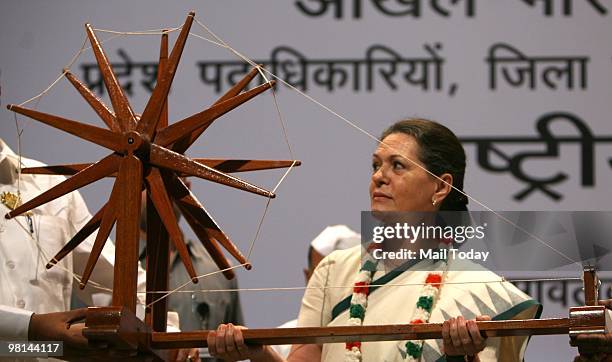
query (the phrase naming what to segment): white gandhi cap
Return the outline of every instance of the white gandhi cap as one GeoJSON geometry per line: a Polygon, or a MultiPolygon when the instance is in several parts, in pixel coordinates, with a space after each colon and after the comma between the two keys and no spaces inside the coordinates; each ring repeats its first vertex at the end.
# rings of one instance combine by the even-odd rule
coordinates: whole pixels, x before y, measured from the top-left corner
{"type": "Polygon", "coordinates": [[[311,243],[311,246],[319,253],[323,256],[327,256],[333,251],[347,249],[360,244],[361,239],[361,235],[357,233],[345,225],[335,225],[326,227],[311,243]]]}

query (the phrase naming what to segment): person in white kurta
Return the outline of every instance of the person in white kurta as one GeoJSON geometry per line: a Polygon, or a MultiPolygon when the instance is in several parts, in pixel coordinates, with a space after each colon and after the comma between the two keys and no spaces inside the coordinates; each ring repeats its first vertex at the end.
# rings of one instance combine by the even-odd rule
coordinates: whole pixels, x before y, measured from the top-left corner
{"type": "MultiPolygon", "coordinates": [[[[51,259],[91,217],[89,212],[79,192],[73,192],[32,210],[31,215],[19,216],[9,220],[3,216],[11,210],[4,204],[0,204],[0,291],[0,340],[28,340],[30,321],[33,313],[42,314],[69,310],[73,290],[77,291],[77,296],[86,304],[92,306],[108,305],[112,299],[113,271],[115,252],[114,244],[109,240],[104,247],[88,284],[84,290],[80,290],[74,282],[73,273],[81,274],[84,269],[97,233],[92,234],[58,264],[47,270],[46,265],[51,259]]],[[[18,174],[19,157],[0,138],[0,193],[21,194],[21,199],[26,201],[31,199],[66,179],[58,176],[18,174]]],[[[174,313],[169,313],[169,330],[178,331],[178,316],[174,313]]],[[[21,157],[22,167],[36,167],[45,165],[37,161],[21,157]]],[[[144,269],[139,268],[138,283],[139,290],[144,291],[146,281],[144,269]]],[[[139,296],[139,314],[144,315],[144,294],[139,296]]]]}
{"type": "MultiPolygon", "coordinates": [[[[434,305],[429,323],[441,323],[453,316],[462,315],[468,320],[480,315],[488,315],[494,319],[532,318],[539,315],[540,305],[509,282],[502,282],[501,277],[474,264],[463,268],[450,266],[438,300],[434,305]]],[[[352,288],[325,288],[331,286],[351,286],[361,265],[361,245],[353,248],[334,252],[321,261],[311,278],[304,296],[298,320],[298,327],[310,327],[343,326],[348,325],[349,316],[346,298],[352,296],[352,288]]],[[[404,284],[423,284],[428,272],[441,268],[441,264],[426,261],[403,271],[394,270],[388,272],[378,271],[373,275],[372,285],[389,284],[377,289],[371,287],[363,325],[407,324],[411,321],[422,286],[400,286],[404,284]]],[[[527,341],[526,337],[488,338],[487,347],[478,354],[481,361],[522,361],[522,357],[527,341]]],[[[363,361],[404,361],[406,341],[388,341],[384,342],[365,342],[361,346],[363,361]]],[[[323,344],[321,361],[341,361],[345,359],[345,343],[323,344]]],[[[425,344],[421,361],[434,361],[443,360],[442,340],[428,340],[425,344]]]]}

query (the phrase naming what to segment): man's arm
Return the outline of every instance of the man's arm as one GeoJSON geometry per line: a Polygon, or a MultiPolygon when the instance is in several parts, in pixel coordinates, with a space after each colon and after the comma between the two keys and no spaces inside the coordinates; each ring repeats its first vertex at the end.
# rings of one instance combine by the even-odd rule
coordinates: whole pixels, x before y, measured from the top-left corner
{"type": "Polygon", "coordinates": [[[28,340],[28,331],[31,317],[33,312],[18,308],[0,305],[0,319],[3,323],[0,323],[0,339],[7,340],[28,340]]]}
{"type": "Polygon", "coordinates": [[[64,341],[64,348],[77,349],[85,349],[89,348],[87,339],[83,336],[82,331],[84,327],[84,319],[87,312],[87,308],[83,308],[64,312],[60,312],[39,314],[32,314],[29,325],[28,334],[28,340],[37,341],[64,341]]]}
{"type": "Polygon", "coordinates": [[[97,353],[97,350],[88,345],[88,341],[82,334],[83,325],[82,320],[85,316],[87,309],[81,309],[63,312],[49,313],[42,313],[38,314],[18,308],[2,305],[0,307],[0,339],[4,340],[25,341],[63,341],[64,355],[85,355],[91,353],[97,353]]]}

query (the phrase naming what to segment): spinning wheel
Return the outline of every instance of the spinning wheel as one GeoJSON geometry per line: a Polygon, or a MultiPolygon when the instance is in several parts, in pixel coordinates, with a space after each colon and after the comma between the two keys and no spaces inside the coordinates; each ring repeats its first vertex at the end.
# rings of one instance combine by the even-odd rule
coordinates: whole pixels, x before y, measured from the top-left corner
{"type": "MultiPolygon", "coordinates": [[[[137,276],[141,191],[147,190],[147,247],[148,291],[167,291],[168,257],[168,238],[172,241],[188,274],[195,284],[198,280],[172,206],[176,204],[217,265],[228,279],[235,277],[221,249],[220,244],[241,264],[250,269],[247,259],[229,239],[179,177],[194,176],[270,198],[275,197],[273,193],[228,174],[234,172],[270,169],[300,165],[299,161],[212,159],[193,159],[182,155],[216,119],[272,87],[275,82],[268,82],[247,91],[242,92],[258,72],[255,68],[209,108],[168,126],[167,97],[195,15],[190,12],[168,58],[168,34],[162,35],[157,84],[141,116],[134,113],[91,26],[87,23],[86,30],[112,103],[113,112],[71,73],[65,69],[66,77],[106,124],[109,130],[10,104],[8,109],[109,149],[112,153],[95,163],[52,166],[23,169],[24,173],[73,176],[8,213],[5,218],[13,218],[30,210],[105,177],[116,177],[109,200],[89,221],[46,265],[50,269],[97,229],[98,233],[80,283],[81,288],[85,287],[112,228],[117,222],[115,271],[112,304],[135,312],[137,276]]],[[[147,315],[157,330],[165,330],[165,299],[156,303],[147,315]]],[[[154,293],[147,295],[147,303],[155,302],[161,296],[154,293]]]]}
{"type": "MultiPolygon", "coordinates": [[[[10,212],[5,217],[12,218],[105,177],[116,177],[109,200],[75,236],[55,256],[46,267],[51,268],[97,229],[98,233],[80,284],[81,289],[86,285],[107,238],[117,222],[113,299],[111,307],[89,309],[84,334],[91,341],[102,341],[114,349],[152,353],[162,359],[167,357],[161,349],[206,346],[207,331],[166,333],[166,300],[157,292],[168,290],[168,265],[169,239],[173,243],[193,283],[198,281],[172,207],[176,204],[217,265],[228,279],[233,277],[229,262],[221,250],[221,245],[241,264],[249,270],[250,264],[214,221],[180,178],[184,176],[194,176],[270,198],[274,197],[273,193],[227,174],[233,172],[269,169],[299,165],[299,161],[285,160],[242,160],[194,159],[184,156],[185,152],[214,120],[273,86],[271,81],[243,92],[259,70],[255,68],[211,106],[203,111],[172,124],[168,124],[167,97],[195,14],[190,12],[168,57],[168,34],[162,35],[157,84],[141,116],[134,113],[91,26],[86,25],[86,30],[112,103],[112,112],[69,71],[65,71],[66,77],[106,124],[108,130],[15,105],[8,105],[9,109],[111,150],[108,156],[93,164],[75,164],[24,169],[24,173],[74,175],[68,179],[10,212]],[[144,189],[147,193],[147,306],[145,323],[135,317],[139,231],[138,227],[141,193],[144,189]]],[[[244,335],[246,343],[279,344],[441,338],[441,324],[403,325],[245,330],[244,335]]],[[[569,318],[477,322],[484,336],[496,336],[591,332],[600,333],[610,329],[610,313],[597,306],[597,277],[591,269],[584,273],[586,307],[572,308],[569,318]]]]}

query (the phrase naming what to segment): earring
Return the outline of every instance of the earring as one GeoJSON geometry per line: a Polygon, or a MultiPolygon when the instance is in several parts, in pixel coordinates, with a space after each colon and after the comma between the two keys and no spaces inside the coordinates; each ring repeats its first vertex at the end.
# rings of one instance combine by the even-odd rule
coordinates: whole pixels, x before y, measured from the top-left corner
{"type": "Polygon", "coordinates": [[[435,206],[436,205],[436,201],[435,198],[432,198],[432,205],[435,206]]]}

